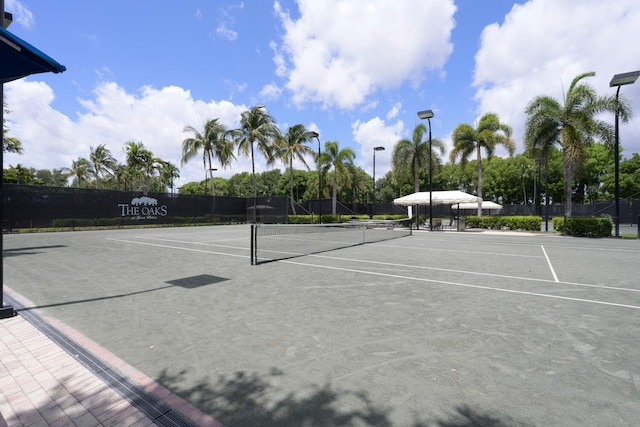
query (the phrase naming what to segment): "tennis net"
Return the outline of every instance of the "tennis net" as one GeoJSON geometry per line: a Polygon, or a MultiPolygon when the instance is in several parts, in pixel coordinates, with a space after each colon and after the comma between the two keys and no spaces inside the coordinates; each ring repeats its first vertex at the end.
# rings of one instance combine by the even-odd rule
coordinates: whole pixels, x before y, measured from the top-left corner
{"type": "Polygon", "coordinates": [[[412,234],[411,222],[406,220],[386,221],[352,221],[347,223],[333,224],[252,224],[251,229],[251,264],[256,265],[262,263],[313,254],[369,243],[393,239],[408,236],[412,234]]]}

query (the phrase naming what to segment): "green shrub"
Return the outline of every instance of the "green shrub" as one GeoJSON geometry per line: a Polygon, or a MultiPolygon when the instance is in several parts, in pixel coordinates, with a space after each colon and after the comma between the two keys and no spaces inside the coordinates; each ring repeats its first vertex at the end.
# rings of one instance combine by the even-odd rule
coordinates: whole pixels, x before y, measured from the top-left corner
{"type": "Polygon", "coordinates": [[[496,229],[498,230],[505,227],[511,230],[540,231],[542,222],[542,218],[538,216],[502,216],[491,215],[487,216],[469,216],[465,217],[466,228],[496,229]]]}
{"type": "Polygon", "coordinates": [[[564,230],[564,218],[562,217],[555,217],[552,220],[552,224],[555,231],[562,233],[564,230]]]}
{"type": "MultiPolygon", "coordinates": [[[[566,235],[588,237],[610,237],[612,234],[613,222],[610,216],[605,216],[601,217],[568,217],[566,223],[566,235]]],[[[559,232],[564,232],[564,217],[555,217],[552,221],[555,230],[559,232]]]]}

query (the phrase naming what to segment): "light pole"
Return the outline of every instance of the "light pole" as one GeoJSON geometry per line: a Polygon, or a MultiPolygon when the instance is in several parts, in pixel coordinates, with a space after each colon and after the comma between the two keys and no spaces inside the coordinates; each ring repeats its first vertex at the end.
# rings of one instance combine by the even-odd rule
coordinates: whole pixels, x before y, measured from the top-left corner
{"type": "Polygon", "coordinates": [[[317,160],[318,164],[318,178],[319,182],[318,187],[318,198],[319,206],[318,210],[319,218],[319,223],[322,223],[322,217],[321,219],[322,211],[321,189],[322,185],[322,174],[320,162],[321,150],[321,146],[319,138],[319,133],[314,131],[307,131],[302,135],[306,138],[316,138],[318,142],[318,156],[317,160]]]}
{"type": "Polygon", "coordinates": [[[614,184],[615,206],[615,237],[619,237],[619,224],[620,220],[619,201],[620,197],[619,196],[619,111],[618,104],[620,88],[621,86],[634,83],[640,75],[640,70],[614,75],[610,83],[610,87],[617,87],[616,94],[615,128],[615,139],[614,162],[615,167],[614,172],[614,184]]]}
{"type": "Polygon", "coordinates": [[[371,219],[373,219],[375,210],[375,155],[376,151],[382,151],[386,148],[382,146],[378,146],[373,148],[373,193],[372,206],[371,219]]]}
{"type": "Polygon", "coordinates": [[[434,114],[432,110],[418,111],[418,117],[423,120],[426,119],[428,120],[429,128],[429,231],[433,231],[433,227],[432,192],[432,142],[431,127],[430,118],[434,118],[434,114]]]}

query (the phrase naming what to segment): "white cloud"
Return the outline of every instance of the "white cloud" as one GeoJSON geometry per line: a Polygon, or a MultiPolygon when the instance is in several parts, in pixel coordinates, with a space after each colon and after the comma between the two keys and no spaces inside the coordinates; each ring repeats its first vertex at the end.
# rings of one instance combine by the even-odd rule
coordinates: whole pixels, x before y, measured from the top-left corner
{"type": "Polygon", "coordinates": [[[286,75],[287,84],[296,105],[311,101],[322,103],[325,107],[336,106],[347,110],[363,103],[379,89],[397,87],[406,81],[419,81],[426,70],[441,70],[453,49],[450,39],[451,32],[455,24],[453,17],[456,8],[452,0],[436,2],[426,2],[422,0],[377,0],[360,3],[343,0],[298,0],[300,19],[293,20],[277,1],[273,6],[285,30],[282,44],[273,59],[279,65],[279,75],[286,75]]]}
{"type": "Polygon", "coordinates": [[[401,111],[402,105],[400,102],[396,102],[398,103],[394,104],[390,111],[387,113],[386,118],[388,120],[389,120],[398,116],[399,112],[401,111]]]}
{"type": "Polygon", "coordinates": [[[260,93],[261,98],[265,101],[270,101],[278,99],[280,96],[282,91],[275,83],[271,83],[264,86],[260,93]]]}
{"type": "Polygon", "coordinates": [[[5,11],[12,13],[13,17],[13,21],[18,23],[26,28],[32,28],[35,24],[35,20],[31,11],[18,0],[5,0],[5,11]]]}
{"type": "Polygon", "coordinates": [[[237,39],[238,35],[238,33],[228,27],[228,23],[222,22],[224,23],[220,23],[216,29],[216,34],[222,38],[227,39],[225,40],[233,41],[237,39]]]}
{"type": "MultiPolygon", "coordinates": [[[[72,161],[80,157],[88,157],[91,148],[104,143],[119,161],[124,162],[122,146],[127,141],[140,141],[158,157],[180,166],[182,141],[189,135],[183,131],[187,124],[201,129],[207,119],[219,118],[220,122],[229,128],[237,127],[240,113],[247,108],[242,105],[235,105],[228,101],[211,102],[207,103],[193,99],[189,91],[172,85],[161,89],[143,87],[138,94],[128,93],[114,82],[103,83],[95,89],[93,98],[79,101],[84,110],[78,113],[77,118],[70,118],[58,112],[51,107],[54,97],[53,92],[46,83],[34,81],[18,80],[5,85],[5,96],[12,113],[7,118],[11,136],[21,139],[26,155],[5,154],[5,165],[21,163],[37,169],[45,169],[69,167],[72,161]],[[24,161],[28,156],[28,164],[24,161]]],[[[204,178],[201,161],[195,159],[181,169],[179,184],[204,178]]],[[[238,170],[250,170],[249,160],[239,156],[230,169],[221,169],[217,172],[220,176],[229,177],[238,170]]]]}
{"type": "MultiPolygon", "coordinates": [[[[356,163],[371,175],[373,168],[373,148],[379,146],[385,147],[385,151],[379,151],[376,155],[376,176],[380,177],[387,173],[391,168],[391,154],[394,146],[399,140],[403,138],[404,126],[404,122],[400,120],[390,123],[378,117],[374,117],[366,122],[357,121],[352,124],[352,131],[354,139],[360,146],[360,153],[357,153],[356,163]]],[[[397,104],[392,107],[391,112],[399,107],[397,104]]],[[[386,116],[390,119],[390,113],[386,116]]]]}
{"type": "MultiPolygon", "coordinates": [[[[602,95],[611,95],[616,92],[608,85],[613,74],[640,69],[640,44],[636,42],[640,33],[640,3],[634,0],[622,0],[614,2],[606,2],[599,0],[585,0],[578,2],[567,0],[532,0],[522,5],[515,5],[502,24],[494,24],[485,28],[481,38],[481,46],[476,56],[474,84],[478,89],[476,94],[482,112],[492,111],[498,113],[502,121],[512,125],[519,152],[523,150],[524,110],[528,102],[538,95],[548,95],[560,100],[574,77],[584,72],[595,71],[596,77],[586,80],[602,95]]],[[[620,130],[627,156],[632,152],[640,152],[640,119],[636,118],[620,130]]],[[[636,111],[640,111],[640,83],[630,87],[625,87],[622,91],[631,101],[636,111]]]]}
{"type": "Polygon", "coordinates": [[[235,9],[244,9],[244,2],[239,2],[241,3],[228,5],[219,9],[219,15],[218,24],[215,31],[218,36],[227,40],[231,41],[235,41],[238,37],[238,32],[232,29],[235,24],[235,18],[230,12],[235,9]]]}

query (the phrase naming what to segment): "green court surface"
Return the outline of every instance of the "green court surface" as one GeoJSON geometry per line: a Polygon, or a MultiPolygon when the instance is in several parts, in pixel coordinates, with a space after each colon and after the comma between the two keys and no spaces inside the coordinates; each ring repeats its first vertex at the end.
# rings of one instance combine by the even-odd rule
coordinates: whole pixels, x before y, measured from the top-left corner
{"type": "Polygon", "coordinates": [[[25,309],[66,323],[227,426],[370,425],[389,426],[640,425],[640,240],[588,239],[541,234],[469,232],[455,233],[416,231],[410,236],[256,265],[250,263],[250,225],[4,235],[4,281],[8,289],[32,301],[25,309]]]}

